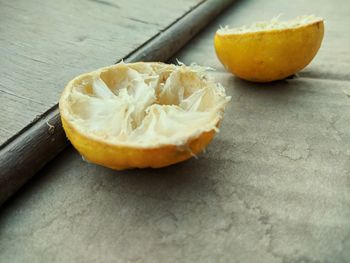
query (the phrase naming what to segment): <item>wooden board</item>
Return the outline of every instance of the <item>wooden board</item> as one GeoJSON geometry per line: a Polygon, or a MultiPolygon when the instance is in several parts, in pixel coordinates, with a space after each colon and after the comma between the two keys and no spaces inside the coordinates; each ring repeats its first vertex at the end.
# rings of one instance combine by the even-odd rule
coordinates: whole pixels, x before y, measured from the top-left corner
{"type": "Polygon", "coordinates": [[[152,169],[117,172],[84,162],[74,149],[68,148],[50,164],[46,166],[30,184],[4,207],[0,216],[0,262],[59,262],[239,262],[243,263],[350,262],[350,97],[350,82],[348,78],[350,35],[350,18],[346,10],[348,0],[325,1],[320,0],[316,6],[313,1],[296,0],[292,2],[282,0],[266,1],[252,0],[238,2],[175,57],[187,63],[195,62],[218,69],[213,76],[225,85],[232,100],[226,110],[220,130],[206,152],[195,159],[162,169],[152,169]],[[313,63],[300,73],[298,78],[263,85],[249,83],[238,79],[227,73],[216,58],[212,44],[212,37],[219,25],[244,23],[272,17],[283,11],[291,16],[308,13],[324,16],[327,21],[324,43],[313,63]]]}
{"type": "Polygon", "coordinates": [[[112,64],[124,57],[164,29],[204,0],[191,0],[169,1],[151,0],[146,2],[139,0],[120,0],[116,1],[108,0],[49,1],[29,0],[20,0],[12,1],[0,0],[0,97],[0,145],[16,134],[37,117],[57,103],[60,93],[67,82],[76,75],[103,66],[112,64]]]}

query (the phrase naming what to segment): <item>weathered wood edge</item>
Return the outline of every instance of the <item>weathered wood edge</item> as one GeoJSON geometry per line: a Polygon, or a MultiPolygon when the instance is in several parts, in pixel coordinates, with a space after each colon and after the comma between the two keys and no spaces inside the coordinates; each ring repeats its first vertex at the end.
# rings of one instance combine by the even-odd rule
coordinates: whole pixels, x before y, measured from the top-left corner
{"type": "MultiPolygon", "coordinates": [[[[30,124],[0,147],[0,206],[22,186],[39,170],[47,163],[63,150],[69,143],[66,137],[61,124],[58,106],[57,104],[30,124]]],[[[207,0],[194,7],[177,20],[126,57],[123,60],[127,62],[138,61],[166,61],[172,56],[220,13],[231,4],[235,0],[207,0]]]]}

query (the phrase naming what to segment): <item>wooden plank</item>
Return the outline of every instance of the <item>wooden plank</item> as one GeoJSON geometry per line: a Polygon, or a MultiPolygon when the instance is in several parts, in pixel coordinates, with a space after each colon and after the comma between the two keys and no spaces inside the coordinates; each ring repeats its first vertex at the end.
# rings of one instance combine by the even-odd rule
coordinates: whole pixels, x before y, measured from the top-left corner
{"type": "Polygon", "coordinates": [[[39,116],[50,107],[44,103],[39,102],[25,97],[20,96],[8,91],[1,90],[1,85],[0,87],[0,101],[1,109],[0,122],[7,125],[0,126],[0,134],[7,134],[7,136],[0,136],[0,145],[5,143],[7,138],[13,137],[13,131],[15,130],[19,131],[19,130],[23,129],[22,125],[29,122],[29,120],[32,120],[33,116],[39,116]]]}
{"type": "Polygon", "coordinates": [[[7,262],[29,261],[34,262],[71,261],[94,262],[242,262],[277,263],[350,262],[350,98],[345,94],[350,92],[350,83],[341,68],[349,64],[349,54],[339,55],[350,47],[350,17],[344,10],[348,0],[320,0],[316,6],[314,1],[297,0],[293,1],[276,0],[266,1],[252,0],[238,2],[174,57],[187,63],[195,62],[218,69],[212,76],[225,85],[227,93],[232,96],[218,134],[205,152],[194,159],[162,169],[139,169],[118,172],[85,162],[71,146],[40,172],[31,182],[3,207],[0,217],[0,261],[7,262]],[[295,15],[312,12],[327,17],[326,37],[317,57],[297,78],[266,84],[255,84],[240,80],[226,72],[216,57],[213,48],[213,35],[219,25],[244,23],[275,16],[279,11],[295,15]],[[333,75],[339,69],[339,76],[333,75]]]}
{"type": "MultiPolygon", "coordinates": [[[[76,75],[96,68],[115,63],[115,61],[122,58],[144,43],[198,4],[204,0],[190,0],[170,1],[150,0],[145,5],[143,1],[99,1],[94,0],[86,1],[67,1],[63,0],[55,1],[25,0],[10,1],[0,0],[0,51],[1,55],[0,68],[0,93],[3,98],[3,93],[12,94],[23,99],[15,99],[9,104],[4,97],[0,108],[9,108],[6,112],[0,110],[0,127],[15,135],[35,118],[37,114],[41,114],[56,103],[65,84],[76,75]],[[23,104],[33,102],[30,109],[27,108],[24,118],[17,118],[25,108],[23,104]],[[15,119],[16,125],[12,125],[15,119]]],[[[0,143],[11,138],[0,130],[0,143]]]]}
{"type": "MultiPolygon", "coordinates": [[[[44,164],[50,160],[64,148],[68,143],[64,135],[59,118],[59,113],[56,105],[52,108],[37,121],[25,128],[15,139],[10,141],[0,149],[0,169],[1,173],[0,180],[0,186],[3,190],[0,195],[0,204],[10,196],[40,169],[44,164]]],[[[158,61],[162,61],[166,60],[188,41],[201,29],[207,24],[226,7],[234,1],[230,0],[221,0],[219,1],[207,1],[197,7],[167,28],[164,32],[158,34],[134,53],[125,57],[125,61],[153,60],[158,61]]]]}

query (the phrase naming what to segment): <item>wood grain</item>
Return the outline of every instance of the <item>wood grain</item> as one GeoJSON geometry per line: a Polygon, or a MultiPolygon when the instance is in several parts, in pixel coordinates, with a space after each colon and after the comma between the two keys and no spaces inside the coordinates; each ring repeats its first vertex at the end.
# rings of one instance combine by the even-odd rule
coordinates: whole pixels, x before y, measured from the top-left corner
{"type": "Polygon", "coordinates": [[[0,115],[0,145],[17,133],[35,119],[36,115],[41,114],[56,103],[62,89],[69,80],[79,74],[103,66],[113,64],[117,60],[125,56],[157,34],[174,21],[204,0],[189,0],[171,1],[149,0],[146,5],[141,0],[131,1],[122,0],[116,1],[99,0],[57,1],[21,0],[13,1],[0,0],[0,97],[1,108],[0,115]]]}
{"type": "MultiPolygon", "coordinates": [[[[59,117],[59,113],[56,104],[36,121],[29,125],[0,148],[0,169],[1,173],[0,180],[0,186],[2,189],[0,196],[0,205],[28,180],[44,165],[62,150],[68,143],[64,135],[59,117]]],[[[219,1],[207,1],[198,6],[179,19],[175,21],[163,31],[157,34],[150,40],[132,53],[124,57],[126,61],[164,61],[168,59],[186,43],[226,7],[234,1],[230,0],[221,0],[219,1]]]]}

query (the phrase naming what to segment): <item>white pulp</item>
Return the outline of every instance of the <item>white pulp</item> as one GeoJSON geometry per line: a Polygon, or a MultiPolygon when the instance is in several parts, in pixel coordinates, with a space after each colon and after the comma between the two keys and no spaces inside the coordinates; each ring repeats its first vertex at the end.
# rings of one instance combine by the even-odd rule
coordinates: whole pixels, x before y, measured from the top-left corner
{"type": "Polygon", "coordinates": [[[230,98],[226,96],[224,88],[220,85],[208,80],[198,67],[179,66],[163,64],[140,63],[130,64],[121,63],[110,69],[98,71],[89,78],[85,79],[73,87],[68,97],[71,120],[81,133],[88,134],[97,139],[111,143],[131,146],[146,147],[161,145],[180,145],[186,143],[189,138],[195,138],[203,132],[215,129],[222,116],[224,108],[230,98]]]}
{"type": "Polygon", "coordinates": [[[235,28],[230,28],[226,26],[218,30],[217,33],[222,35],[227,34],[241,34],[253,32],[265,31],[278,30],[290,28],[295,28],[323,20],[322,18],[317,17],[313,15],[308,15],[306,16],[300,16],[294,19],[286,21],[280,21],[279,16],[274,18],[270,21],[265,21],[254,23],[248,26],[243,26],[235,28]]]}

